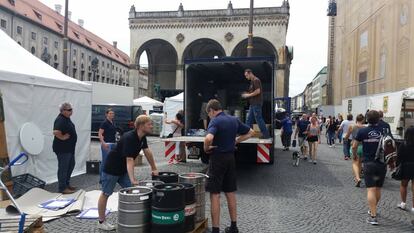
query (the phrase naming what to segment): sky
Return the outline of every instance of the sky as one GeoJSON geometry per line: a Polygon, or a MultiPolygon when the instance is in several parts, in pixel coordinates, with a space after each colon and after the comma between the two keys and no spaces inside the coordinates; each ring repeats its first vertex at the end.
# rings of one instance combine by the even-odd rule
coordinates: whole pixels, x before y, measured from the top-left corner
{"type": "MultiPolygon", "coordinates": [[[[286,45],[294,47],[294,58],[291,65],[290,78],[290,96],[296,95],[302,92],[306,86],[327,63],[328,35],[328,18],[326,15],[328,0],[290,0],[290,19],[288,29],[286,45]]],[[[130,55],[130,32],[128,22],[128,15],[130,7],[134,4],[137,11],[176,11],[181,2],[185,10],[210,9],[223,9],[227,8],[228,0],[222,0],[114,0],[69,0],[69,9],[72,13],[72,21],[77,22],[78,18],[85,21],[84,27],[112,44],[112,41],[118,41],[118,47],[127,54],[130,55]]],[[[254,0],[255,7],[270,7],[281,6],[283,0],[254,0]]],[[[232,0],[233,8],[249,8],[250,0],[232,0]]],[[[53,9],[55,4],[60,4],[64,6],[65,0],[39,0],[53,9]]]]}

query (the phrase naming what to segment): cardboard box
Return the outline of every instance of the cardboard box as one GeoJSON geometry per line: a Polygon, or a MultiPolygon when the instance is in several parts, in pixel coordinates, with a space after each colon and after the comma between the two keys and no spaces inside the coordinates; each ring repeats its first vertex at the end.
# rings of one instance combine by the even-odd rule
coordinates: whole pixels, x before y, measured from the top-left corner
{"type": "MultiPolygon", "coordinates": [[[[262,137],[262,134],[258,125],[259,124],[253,124],[253,127],[254,133],[253,137],[262,137]]],[[[266,127],[270,133],[271,129],[270,131],[271,127],[271,125],[270,124],[266,124],[266,127]]]]}

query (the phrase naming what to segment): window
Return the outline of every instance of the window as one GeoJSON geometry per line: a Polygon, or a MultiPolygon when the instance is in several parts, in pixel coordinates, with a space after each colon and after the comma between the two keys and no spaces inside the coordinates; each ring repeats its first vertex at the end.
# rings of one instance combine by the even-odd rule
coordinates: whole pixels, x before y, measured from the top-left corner
{"type": "Polygon", "coordinates": [[[54,56],[54,61],[57,61],[58,59],[58,57],[56,53],[54,56]]]}
{"type": "Polygon", "coordinates": [[[88,61],[91,61],[91,56],[88,56],[88,61]]]}
{"type": "Polygon", "coordinates": [[[84,53],[82,51],[81,56],[82,60],[84,57],[84,53]]]}
{"type": "Polygon", "coordinates": [[[105,65],[103,60],[102,63],[102,67],[106,66],[105,65]]]}
{"type": "Polygon", "coordinates": [[[98,48],[101,50],[102,50],[102,46],[98,44],[98,48]]]}
{"type": "Polygon", "coordinates": [[[33,11],[38,19],[41,20],[42,20],[42,15],[38,12],[34,10],[33,11]]]}
{"type": "Polygon", "coordinates": [[[75,48],[73,51],[73,55],[76,56],[77,54],[77,50],[75,48]]]}
{"type": "Polygon", "coordinates": [[[55,22],[57,27],[58,27],[59,30],[63,30],[63,26],[57,22],[55,22]]]}
{"type": "Polygon", "coordinates": [[[359,95],[366,95],[367,93],[367,71],[366,71],[359,73],[359,95]]]}
{"type": "Polygon", "coordinates": [[[31,53],[34,54],[35,54],[36,50],[35,47],[32,47],[31,49],[31,53]]]}
{"type": "Polygon", "coordinates": [[[7,21],[3,19],[1,19],[1,27],[5,29],[7,28],[7,21]]]}
{"type": "Polygon", "coordinates": [[[43,38],[43,43],[44,45],[48,45],[48,38],[46,37],[43,38]]]}
{"type": "Polygon", "coordinates": [[[22,27],[21,26],[17,26],[17,31],[16,29],[17,34],[21,35],[22,33],[22,27]]]}
{"type": "Polygon", "coordinates": [[[360,49],[364,48],[368,46],[368,31],[364,31],[360,36],[360,49]]]}
{"type": "Polygon", "coordinates": [[[57,41],[54,42],[54,47],[57,48],[59,47],[59,42],[57,41]]]}
{"type": "Polygon", "coordinates": [[[73,30],[73,34],[77,37],[75,38],[80,39],[80,37],[78,33],[74,31],[73,30]]]}
{"type": "Polygon", "coordinates": [[[90,45],[91,45],[91,41],[87,38],[86,39],[87,43],[90,45]]]}
{"type": "Polygon", "coordinates": [[[32,40],[36,40],[36,33],[34,32],[32,32],[31,35],[32,40]]]}
{"type": "Polygon", "coordinates": [[[110,66],[108,62],[107,67],[108,70],[110,66]]]}

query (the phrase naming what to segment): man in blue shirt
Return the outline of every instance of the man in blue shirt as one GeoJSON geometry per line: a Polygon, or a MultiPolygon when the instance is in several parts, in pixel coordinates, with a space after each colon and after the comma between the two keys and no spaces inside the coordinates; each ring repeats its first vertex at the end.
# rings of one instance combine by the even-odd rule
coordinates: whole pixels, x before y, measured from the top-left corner
{"type": "Polygon", "coordinates": [[[375,159],[378,146],[382,137],[382,129],[379,124],[380,116],[379,111],[371,110],[366,114],[368,123],[369,123],[368,127],[363,128],[359,129],[359,130],[352,146],[353,154],[357,154],[357,149],[359,144],[362,143],[363,149],[362,161],[364,164],[364,178],[367,189],[367,197],[370,210],[368,212],[370,216],[367,220],[367,223],[374,225],[379,225],[376,217],[377,211],[377,206],[380,200],[381,196],[381,189],[383,185],[387,169],[385,164],[375,159]]]}
{"type": "Polygon", "coordinates": [[[221,103],[217,100],[210,100],[207,105],[206,111],[211,120],[208,127],[207,134],[204,141],[204,149],[206,153],[211,154],[209,164],[208,175],[209,177],[206,186],[206,191],[210,192],[212,225],[212,233],[219,233],[220,219],[220,192],[224,192],[226,197],[231,221],[231,226],[225,229],[225,233],[238,233],[237,222],[237,212],[235,191],[237,191],[235,158],[234,154],[236,144],[248,139],[253,135],[254,131],[248,126],[242,123],[235,117],[225,114],[222,110],[221,103]]]}
{"type": "Polygon", "coordinates": [[[306,141],[305,139],[307,135],[307,129],[310,122],[308,118],[307,114],[303,114],[301,119],[297,122],[296,127],[295,134],[294,138],[296,139],[298,136],[298,144],[301,150],[302,156],[303,154],[305,161],[307,158],[308,152],[307,150],[306,141]]]}

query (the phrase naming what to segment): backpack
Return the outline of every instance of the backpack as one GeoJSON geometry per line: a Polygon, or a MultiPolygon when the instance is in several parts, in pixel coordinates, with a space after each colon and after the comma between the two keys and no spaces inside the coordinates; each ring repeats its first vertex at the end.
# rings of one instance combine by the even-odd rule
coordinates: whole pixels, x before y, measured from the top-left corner
{"type": "Polygon", "coordinates": [[[383,134],[380,139],[375,156],[375,160],[379,161],[379,162],[391,165],[395,163],[397,156],[396,150],[397,152],[395,140],[388,134],[383,134]]]}

